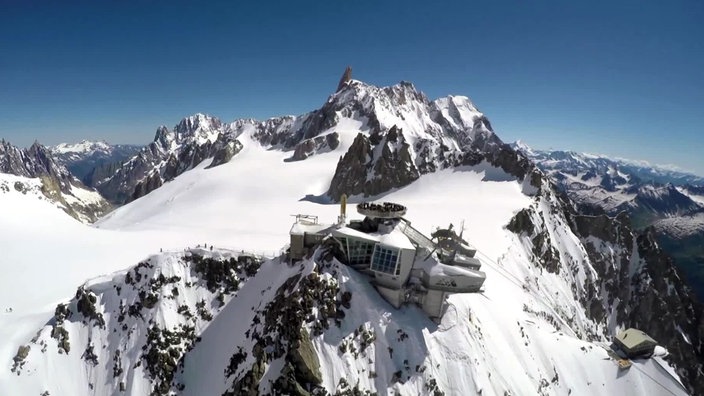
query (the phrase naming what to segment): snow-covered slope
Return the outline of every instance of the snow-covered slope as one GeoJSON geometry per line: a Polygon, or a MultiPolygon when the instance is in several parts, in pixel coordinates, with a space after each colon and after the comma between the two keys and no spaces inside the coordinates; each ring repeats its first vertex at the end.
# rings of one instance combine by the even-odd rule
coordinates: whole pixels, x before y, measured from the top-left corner
{"type": "MultiPolygon", "coordinates": [[[[328,329],[317,335],[314,322],[305,324],[319,359],[322,386],[332,393],[354,388],[380,393],[427,394],[437,390],[448,394],[595,394],[663,394],[655,380],[676,394],[685,394],[663,360],[638,361],[624,374],[607,355],[600,340],[592,342],[575,338],[575,328],[587,332],[592,326],[579,302],[570,298],[569,282],[534,265],[516,235],[503,228],[517,210],[530,205],[531,199],[521,193],[521,185],[506,176],[506,181],[485,181],[489,168],[445,171],[423,177],[417,182],[385,197],[409,205],[409,217],[420,230],[467,218],[465,234],[479,249],[486,262],[487,281],[484,294],[452,296],[449,310],[440,324],[433,323],[413,305],[397,311],[387,304],[361,275],[334,261],[329,267],[321,260],[316,261],[321,278],[339,289],[334,295],[351,292],[350,306],[338,328],[332,319],[321,319],[322,307],[315,308],[317,322],[328,321],[328,329]],[[575,315],[580,318],[575,324],[564,323],[563,314],[575,315]],[[438,203],[435,191],[452,192],[438,203]]],[[[277,318],[285,307],[273,302],[279,294],[289,301],[310,289],[294,282],[288,290],[277,292],[284,282],[300,273],[305,278],[313,271],[314,262],[291,266],[276,260],[266,261],[253,278],[237,270],[238,291],[222,296],[222,308],[217,297],[224,283],[207,288],[208,275],[199,275],[192,262],[180,257],[198,255],[228,258],[240,253],[198,248],[188,252],[163,253],[129,270],[129,283],[124,271],[89,281],[67,306],[71,316],[55,315],[33,341],[26,339],[11,349],[14,357],[22,344],[31,347],[15,372],[0,378],[0,384],[28,393],[119,394],[120,388],[131,394],[144,394],[157,388],[163,378],[174,378],[167,389],[182,389],[183,394],[219,394],[242,385],[241,380],[253,365],[257,333],[264,339],[292,323],[286,321],[267,329],[267,317],[277,318]],[[247,355],[238,366],[231,364],[238,351],[247,355]],[[160,363],[158,356],[171,356],[175,364],[160,363]],[[177,338],[165,338],[165,330],[181,334],[177,338]],[[147,343],[148,335],[162,339],[160,343],[147,343]],[[59,352],[66,339],[71,351],[59,352]],[[186,354],[182,367],[177,363],[186,354]]],[[[208,203],[219,202],[237,187],[212,181],[226,174],[240,181],[247,177],[247,151],[224,167],[191,171],[199,176],[188,180],[189,171],[164,187],[184,183],[179,190],[187,192],[170,203],[181,217],[203,219],[199,226],[217,231],[216,224],[243,222],[261,242],[268,240],[285,242],[290,218],[269,210],[265,201],[259,207],[239,197],[240,208],[219,204],[224,211],[219,222],[198,209],[188,197],[188,191],[209,191],[208,203]],[[255,216],[241,218],[246,210],[263,209],[255,216]]],[[[163,218],[147,218],[138,225],[119,212],[133,213],[142,201],[158,200],[161,189],[123,208],[100,224],[99,233],[114,225],[127,235],[139,228],[173,231],[176,225],[162,224],[163,218]]],[[[286,353],[277,359],[273,353],[267,360],[260,389],[265,392],[282,375],[286,353]]],[[[334,217],[336,206],[307,204],[287,206],[291,212],[301,209],[334,217]]],[[[266,150],[253,147],[250,153],[252,162],[266,150]]],[[[293,195],[297,186],[271,186],[293,195]]],[[[576,247],[574,239],[559,242],[576,247]]],[[[298,186],[298,193],[310,191],[298,186]]],[[[256,237],[246,242],[256,245],[256,237]]],[[[286,349],[286,336],[280,335],[286,349]]]]}
{"type": "Polygon", "coordinates": [[[661,219],[655,223],[655,227],[663,232],[678,238],[685,238],[700,233],[704,230],[704,212],[686,216],[676,217],[661,219]]]}
{"type": "Polygon", "coordinates": [[[524,157],[503,145],[468,99],[456,97],[430,102],[407,83],[382,89],[351,80],[319,109],[300,117],[284,117],[261,122],[241,120],[224,127],[207,116],[195,116],[172,130],[162,129],[156,140],[125,165],[122,182],[142,173],[139,184],[151,179],[158,185],[90,227],[56,216],[38,233],[39,206],[9,201],[16,213],[0,217],[0,235],[15,248],[0,259],[0,266],[14,276],[0,278],[0,301],[13,301],[13,310],[0,315],[0,358],[8,368],[0,373],[0,394],[169,394],[245,394],[249,392],[297,394],[387,394],[484,395],[525,394],[685,394],[677,375],[693,388],[701,378],[702,341],[696,330],[701,319],[676,273],[647,236],[636,236],[626,223],[605,216],[591,219],[575,213],[571,203],[562,199],[524,157]],[[414,305],[395,310],[382,299],[364,277],[330,258],[323,246],[313,258],[290,265],[276,258],[263,261],[257,270],[237,258],[263,249],[278,257],[287,242],[293,214],[308,213],[332,222],[338,214],[335,192],[350,192],[350,203],[380,198],[405,204],[414,227],[429,233],[435,227],[465,221],[464,235],[477,249],[487,276],[483,293],[451,296],[449,309],[439,324],[433,323],[414,305]],[[636,361],[629,371],[620,371],[603,348],[619,328],[641,326],[668,348],[652,360],[636,361]],[[39,292],[30,299],[26,292],[36,285],[39,292]],[[236,149],[223,157],[224,143],[236,149]]]}
{"type": "Polygon", "coordinates": [[[451,297],[449,311],[439,324],[431,322],[417,306],[394,310],[379,296],[364,277],[336,261],[326,262],[321,258],[293,265],[274,259],[260,263],[258,258],[220,250],[198,249],[154,256],[124,272],[92,280],[79,287],[74,298],[58,306],[52,319],[17,354],[11,381],[24,394],[59,391],[72,394],[166,394],[176,392],[188,395],[219,394],[245,394],[250,390],[264,394],[296,394],[303,377],[320,380],[312,394],[343,393],[480,395],[499,394],[687,394],[659,350],[653,359],[635,360],[630,370],[622,372],[608,355],[604,344],[579,340],[525,307],[541,306],[541,299],[495,272],[496,283],[483,294],[451,297]],[[259,379],[260,386],[248,384],[245,378],[259,379]],[[309,348],[317,357],[297,352],[309,348]],[[302,363],[295,356],[305,356],[302,363]]]}
{"type": "MultiPolygon", "coordinates": [[[[446,170],[424,176],[409,186],[384,197],[408,205],[409,217],[420,230],[467,219],[465,235],[478,247],[488,275],[484,295],[458,295],[451,298],[451,307],[440,325],[432,324],[418,308],[410,307],[397,311],[385,303],[360,275],[340,266],[320,272],[335,272],[340,292],[351,291],[351,305],[339,329],[331,322],[328,331],[311,338],[320,361],[322,384],[329,392],[342,391],[341,377],[346,379],[350,387],[383,393],[397,390],[405,394],[430,393],[435,388],[448,394],[536,394],[591,394],[602,389],[609,393],[639,394],[660,392],[648,374],[677,394],[683,394],[676,382],[653,361],[635,362],[634,369],[617,379],[618,367],[606,356],[599,337],[593,342],[576,338],[575,333],[599,335],[602,326],[589,319],[580,302],[571,297],[572,278],[545,273],[515,234],[503,228],[517,211],[531,205],[532,199],[521,192],[522,185],[497,168],[486,166],[446,170]],[[359,328],[376,338],[362,353],[363,335],[359,328]],[[340,353],[342,343],[348,351],[340,353]]],[[[281,284],[301,269],[273,261],[264,264],[258,274],[220,308],[213,302],[217,294],[206,291],[177,253],[167,253],[149,260],[153,267],[141,265],[139,287],[155,291],[160,302],[153,308],[140,310],[144,318],[132,317],[119,321],[120,299],[126,308],[141,299],[138,291],[125,284],[125,273],[99,278],[84,285],[96,295],[95,308],[105,321],[105,329],[79,312],[77,299],[68,304],[74,314],[63,322],[72,349],[67,354],[58,352],[63,331],[55,331],[56,321],[50,321],[33,344],[31,340],[40,323],[3,350],[5,359],[13,358],[22,344],[31,346],[18,377],[16,373],[0,374],[0,389],[23,389],[30,393],[63,389],[72,394],[118,394],[121,384],[136,395],[158,383],[147,368],[148,351],[142,351],[150,318],[154,318],[152,325],[175,332],[182,323],[195,327],[189,338],[201,337],[183,363],[183,372],[174,374],[173,386],[185,385],[184,394],[218,394],[235,385],[254,363],[251,321],[248,317],[265,308],[281,284]],[[239,347],[250,356],[228,378],[223,374],[239,347]],[[195,313],[202,298],[214,318],[207,322],[195,313]],[[180,280],[151,289],[160,273],[167,279],[178,275],[180,280]],[[185,304],[193,318],[173,312],[185,304]],[[47,373],[49,367],[61,368],[61,375],[47,373]],[[99,364],[92,363],[89,344],[99,364]]],[[[288,154],[269,150],[245,139],[243,151],[228,164],[205,170],[207,161],[148,195],[121,208],[86,232],[99,239],[103,233],[128,239],[113,244],[135,246],[146,235],[181,235],[191,232],[201,235],[202,243],[257,249],[284,245],[294,212],[315,213],[333,220],[338,207],[298,200],[308,194],[317,195],[328,187],[330,167],[340,155],[331,151],[294,164],[283,162],[288,154]],[[262,162],[272,165],[263,170],[262,162]]],[[[556,245],[585,260],[578,242],[562,224],[552,225],[563,234],[555,235],[556,245]]],[[[284,362],[271,358],[263,378],[277,380],[284,362]]],[[[178,362],[190,341],[177,341],[171,346],[182,348],[173,359],[178,362]]],[[[304,276],[312,271],[313,262],[303,265],[304,276]]],[[[109,266],[101,264],[94,273],[109,271],[109,266]]],[[[20,315],[19,310],[5,316],[6,320],[20,315]]],[[[238,255],[216,250],[215,255],[238,255]]],[[[586,272],[579,272],[577,278],[586,278],[586,272]]]]}
{"type": "Polygon", "coordinates": [[[694,201],[698,203],[704,207],[704,184],[697,186],[691,185],[687,185],[678,187],[678,191],[687,196],[694,201]]]}
{"type": "Polygon", "coordinates": [[[93,141],[83,140],[77,143],[61,143],[49,149],[55,154],[69,154],[79,156],[92,154],[97,152],[108,153],[112,150],[112,146],[104,141],[93,141]]]}
{"type": "Polygon", "coordinates": [[[660,241],[666,251],[670,252],[675,259],[678,267],[682,269],[689,283],[699,298],[700,301],[704,301],[704,211],[690,215],[661,219],[654,223],[654,227],[657,231],[660,237],[660,241]]]}

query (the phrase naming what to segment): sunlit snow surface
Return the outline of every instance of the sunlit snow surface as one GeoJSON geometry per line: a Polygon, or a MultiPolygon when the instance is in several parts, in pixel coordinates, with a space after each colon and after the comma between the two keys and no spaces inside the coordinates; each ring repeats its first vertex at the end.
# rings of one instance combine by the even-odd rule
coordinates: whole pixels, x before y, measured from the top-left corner
{"type": "MultiPolygon", "coordinates": [[[[503,395],[508,389],[514,394],[590,395],[594,394],[647,395],[686,394],[671,377],[660,358],[636,362],[629,371],[620,371],[599,345],[577,339],[564,324],[553,325],[530,312],[573,312],[577,326],[587,326],[581,306],[571,296],[569,280],[536,269],[519,238],[503,228],[513,215],[534,201],[521,193],[521,185],[494,168],[480,166],[443,171],[421,177],[416,183],[378,198],[403,204],[409,207],[407,217],[416,228],[429,234],[434,226],[465,225],[464,236],[478,248],[487,276],[484,294],[455,295],[450,298],[450,308],[440,324],[434,324],[415,306],[395,310],[380,297],[361,275],[342,267],[343,288],[353,291],[352,307],[340,329],[334,328],[313,340],[320,355],[325,386],[333,391],[340,377],[383,395],[397,390],[403,394],[424,394],[427,379],[433,377],[446,395],[503,395]],[[339,341],[360,325],[374,329],[378,337],[366,360],[352,360],[338,354],[339,341]],[[402,384],[391,384],[392,373],[404,367],[408,359],[408,379],[402,384]],[[399,328],[410,336],[403,342],[397,340],[399,328]],[[425,373],[415,373],[416,365],[426,367],[425,373]],[[394,346],[394,357],[389,357],[389,346],[394,346]]],[[[142,198],[115,211],[92,227],[79,223],[46,202],[12,191],[0,194],[0,238],[2,242],[0,292],[0,359],[7,368],[15,352],[49,319],[57,302],[65,300],[87,279],[123,269],[162,249],[177,250],[200,244],[211,244],[225,248],[275,254],[286,244],[293,214],[302,213],[318,215],[321,222],[334,221],[340,208],[336,205],[315,203],[328,188],[334,168],[361,126],[351,121],[336,128],[343,142],[338,149],[298,162],[283,162],[291,154],[265,149],[242,135],[244,148],[230,163],[206,170],[207,161],[142,198]]],[[[187,394],[218,394],[224,392],[223,369],[236,345],[247,347],[238,326],[248,318],[253,299],[267,297],[255,291],[244,292],[225,307],[189,359],[183,372],[187,394]]],[[[61,376],[40,384],[30,375],[17,376],[0,369],[0,394],[38,394],[45,386],[61,384],[61,376]]],[[[578,256],[583,249],[571,233],[560,230],[559,220],[551,219],[558,230],[552,236],[563,254],[578,256]]],[[[280,283],[287,272],[274,270],[269,262],[248,286],[280,283]]],[[[37,366],[50,371],[54,360],[37,366]]],[[[78,365],[64,368],[66,373],[82,369],[78,365]]],[[[350,203],[359,202],[361,198],[351,196],[350,203]]],[[[575,277],[585,277],[586,268],[575,277]]],[[[358,217],[350,206],[351,217],[358,217]]]]}

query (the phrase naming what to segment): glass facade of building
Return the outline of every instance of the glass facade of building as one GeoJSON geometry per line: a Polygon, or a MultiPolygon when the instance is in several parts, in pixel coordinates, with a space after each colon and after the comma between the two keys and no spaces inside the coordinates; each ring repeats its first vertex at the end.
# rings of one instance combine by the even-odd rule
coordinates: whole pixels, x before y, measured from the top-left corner
{"type": "Polygon", "coordinates": [[[399,253],[398,249],[393,249],[377,245],[374,250],[371,262],[371,269],[375,271],[381,272],[393,275],[400,275],[400,267],[397,265],[399,253]]]}
{"type": "Polygon", "coordinates": [[[347,239],[348,251],[348,260],[350,265],[361,264],[369,264],[371,260],[374,249],[374,243],[353,239],[347,239]]]}

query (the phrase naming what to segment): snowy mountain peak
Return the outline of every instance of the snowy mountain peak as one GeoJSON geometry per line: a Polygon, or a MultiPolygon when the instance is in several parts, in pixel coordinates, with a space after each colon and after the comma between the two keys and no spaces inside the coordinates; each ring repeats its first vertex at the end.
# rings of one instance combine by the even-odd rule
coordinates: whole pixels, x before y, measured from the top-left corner
{"type": "Polygon", "coordinates": [[[223,124],[218,118],[201,113],[199,113],[184,118],[171,130],[164,126],[160,126],[157,130],[154,141],[160,145],[162,149],[167,151],[172,149],[177,145],[187,143],[195,140],[201,143],[207,141],[214,141],[218,134],[223,129],[223,124]]]}
{"type": "Polygon", "coordinates": [[[194,134],[198,132],[204,131],[208,132],[222,127],[222,122],[216,117],[201,113],[197,113],[192,116],[186,117],[179,122],[174,129],[177,132],[183,134],[194,134]]]}
{"type": "Polygon", "coordinates": [[[530,157],[534,155],[534,152],[532,148],[527,144],[523,141],[519,139],[509,144],[514,150],[519,151],[530,157]]]}
{"type": "Polygon", "coordinates": [[[490,123],[466,96],[450,96],[431,101],[410,82],[403,81],[392,86],[380,87],[357,80],[350,80],[341,90],[330,96],[323,110],[329,108],[344,117],[364,117],[371,129],[388,130],[395,126],[402,130],[412,146],[419,140],[440,142],[448,138],[456,141],[453,145],[466,146],[474,144],[482,149],[487,142],[496,145],[501,144],[500,140],[494,135],[490,123]]]}
{"type": "Polygon", "coordinates": [[[112,146],[104,141],[98,141],[82,140],[77,143],[61,143],[49,149],[55,154],[67,154],[72,153],[88,155],[98,151],[107,152],[111,152],[112,146]]]}
{"type": "Polygon", "coordinates": [[[403,82],[387,87],[378,87],[359,80],[351,79],[337,92],[332,95],[328,101],[334,101],[340,104],[349,103],[357,103],[368,104],[374,100],[382,102],[385,106],[403,105],[411,101],[415,101],[427,105],[429,101],[423,93],[417,90],[413,84],[408,82],[403,82]]]}

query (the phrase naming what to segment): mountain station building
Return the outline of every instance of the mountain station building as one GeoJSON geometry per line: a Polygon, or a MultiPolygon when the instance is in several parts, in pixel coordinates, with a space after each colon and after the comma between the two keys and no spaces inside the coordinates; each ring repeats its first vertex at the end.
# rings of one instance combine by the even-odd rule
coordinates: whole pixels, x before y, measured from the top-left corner
{"type": "Polygon", "coordinates": [[[655,340],[642,331],[634,328],[629,328],[618,333],[614,340],[614,344],[630,358],[649,357],[654,353],[654,349],[657,344],[655,340]]]}
{"type": "Polygon", "coordinates": [[[397,308],[406,303],[416,303],[433,319],[439,321],[445,309],[445,299],[448,294],[479,292],[486,278],[485,272],[480,271],[481,263],[475,256],[476,250],[450,228],[438,230],[429,238],[411,226],[410,222],[403,217],[407,210],[405,206],[391,202],[375,203],[365,202],[357,205],[357,211],[365,219],[346,222],[346,199],[343,195],[340,215],[336,224],[320,224],[316,216],[298,215],[290,231],[290,241],[289,258],[293,261],[307,257],[325,238],[331,238],[339,253],[338,257],[347,265],[367,275],[380,294],[392,305],[397,308]]]}

